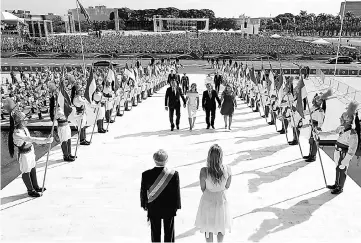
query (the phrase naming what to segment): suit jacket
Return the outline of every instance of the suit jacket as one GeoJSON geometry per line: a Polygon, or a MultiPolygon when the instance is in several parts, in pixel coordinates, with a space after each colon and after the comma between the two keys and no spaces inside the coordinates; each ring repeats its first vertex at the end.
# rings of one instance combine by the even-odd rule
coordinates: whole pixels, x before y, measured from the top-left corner
{"type": "Polygon", "coordinates": [[[162,171],[164,167],[153,167],[155,168],[146,171],[142,173],[141,189],[140,191],[141,207],[148,211],[148,218],[156,216],[162,218],[176,216],[177,209],[181,209],[181,203],[180,190],[179,175],[176,170],[172,178],[168,184],[159,196],[155,200],[148,204],[147,192],[162,171]]]}
{"type": "Polygon", "coordinates": [[[216,99],[219,105],[221,105],[221,102],[218,96],[218,94],[216,90],[212,90],[212,93],[211,91],[212,96],[210,99],[209,95],[208,90],[206,90],[203,92],[202,103],[202,108],[205,109],[216,109],[216,99]]]}
{"type": "Polygon", "coordinates": [[[184,86],[189,86],[189,77],[187,76],[183,76],[181,79],[181,84],[184,86]]]}
{"type": "Polygon", "coordinates": [[[167,83],[170,84],[170,82],[177,79],[176,74],[169,74],[168,77],[167,83]]]}
{"type": "Polygon", "coordinates": [[[180,107],[180,98],[182,98],[184,104],[186,104],[186,100],[184,96],[180,87],[176,86],[176,91],[177,89],[176,96],[174,93],[172,87],[167,88],[166,94],[165,97],[165,106],[169,107],[170,108],[175,108],[180,107]]]}
{"type": "Polygon", "coordinates": [[[222,80],[222,76],[218,74],[219,75],[215,75],[214,78],[214,83],[218,85],[221,84],[222,80]]]}

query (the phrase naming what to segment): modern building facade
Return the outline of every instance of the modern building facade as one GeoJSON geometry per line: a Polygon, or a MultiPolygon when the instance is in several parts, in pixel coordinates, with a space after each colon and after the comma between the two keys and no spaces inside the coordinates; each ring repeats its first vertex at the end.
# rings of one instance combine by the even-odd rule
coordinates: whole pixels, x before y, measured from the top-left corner
{"type": "Polygon", "coordinates": [[[204,31],[208,31],[209,29],[209,19],[207,18],[165,18],[159,15],[154,15],[153,20],[154,32],[173,31],[189,31],[193,30],[204,31]]]}
{"type": "MultiPolygon", "coordinates": [[[[346,4],[345,13],[348,12],[352,12],[355,16],[360,17],[361,15],[361,1],[347,1],[346,4]]],[[[342,16],[344,8],[345,2],[342,2],[340,8],[339,16],[340,15],[342,16]]]]}
{"type": "Polygon", "coordinates": [[[7,12],[11,13],[16,16],[20,18],[24,19],[26,26],[27,30],[29,33],[30,37],[39,38],[44,38],[48,37],[49,34],[53,34],[53,25],[52,20],[56,15],[50,13],[46,15],[35,15],[30,13],[30,11],[24,10],[4,10],[7,12]]]}

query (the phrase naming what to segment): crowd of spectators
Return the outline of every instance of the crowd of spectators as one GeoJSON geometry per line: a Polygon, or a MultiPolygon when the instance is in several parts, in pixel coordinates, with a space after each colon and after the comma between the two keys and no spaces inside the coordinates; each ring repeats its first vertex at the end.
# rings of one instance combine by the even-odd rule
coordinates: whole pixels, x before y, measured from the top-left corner
{"type": "MultiPolygon", "coordinates": [[[[293,55],[297,54],[306,55],[336,55],[337,50],[337,46],[332,44],[328,45],[316,45],[309,42],[299,41],[292,38],[286,38],[274,39],[269,37],[253,36],[249,38],[242,37],[242,35],[233,33],[199,33],[199,38],[190,38],[185,33],[179,34],[161,34],[125,35],[121,33],[117,34],[105,34],[100,37],[96,35],[84,35],[82,38],[85,53],[188,53],[193,52],[207,54],[250,54],[273,55],[278,53],[281,55],[293,55]]],[[[41,43],[27,42],[16,40],[5,40],[3,37],[2,51],[37,51],[75,53],[81,53],[81,45],[79,36],[71,35],[60,35],[51,37],[46,41],[41,41],[41,43]]],[[[350,49],[342,47],[340,49],[341,55],[350,55],[350,49]]]]}

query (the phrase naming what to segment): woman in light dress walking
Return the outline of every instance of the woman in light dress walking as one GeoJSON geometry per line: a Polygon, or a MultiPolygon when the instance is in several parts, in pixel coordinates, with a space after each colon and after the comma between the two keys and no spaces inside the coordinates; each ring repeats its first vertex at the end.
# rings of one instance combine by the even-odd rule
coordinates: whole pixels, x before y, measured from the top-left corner
{"type": "Polygon", "coordinates": [[[227,84],[226,88],[225,89],[222,93],[221,98],[221,113],[224,117],[225,127],[226,130],[227,128],[227,116],[228,118],[228,129],[231,130],[232,119],[235,108],[237,108],[237,106],[236,97],[230,84],[227,84]]]}
{"type": "Polygon", "coordinates": [[[230,187],[232,176],[230,167],[223,165],[223,153],[221,147],[215,143],[210,149],[208,153],[207,163],[207,167],[203,167],[200,172],[200,184],[203,194],[201,198],[196,218],[195,226],[203,233],[205,233],[206,242],[213,242],[213,234],[217,235],[217,241],[222,242],[227,229],[231,232],[232,220],[226,194],[226,190],[230,187]]]}
{"type": "Polygon", "coordinates": [[[186,96],[187,102],[188,116],[190,128],[190,130],[191,132],[193,128],[195,123],[196,118],[196,114],[199,107],[199,95],[197,91],[197,86],[194,82],[191,86],[191,87],[190,91],[188,91],[186,96]]]}

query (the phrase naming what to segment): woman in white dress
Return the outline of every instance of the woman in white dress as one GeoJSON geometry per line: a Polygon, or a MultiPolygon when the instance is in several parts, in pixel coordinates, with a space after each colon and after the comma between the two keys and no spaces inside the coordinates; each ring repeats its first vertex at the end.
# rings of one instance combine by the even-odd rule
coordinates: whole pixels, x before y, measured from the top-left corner
{"type": "Polygon", "coordinates": [[[188,93],[187,91],[186,99],[188,112],[188,116],[190,128],[190,132],[193,128],[195,123],[196,118],[196,114],[199,107],[199,95],[197,91],[197,86],[194,82],[191,86],[191,89],[188,93]]]}
{"type": "Polygon", "coordinates": [[[207,163],[207,167],[203,167],[200,172],[200,184],[203,194],[201,198],[196,218],[195,226],[203,233],[205,233],[206,242],[213,242],[213,234],[217,235],[217,241],[222,242],[227,229],[231,231],[232,220],[226,195],[226,190],[230,187],[232,175],[231,174],[231,170],[229,166],[224,166],[222,162],[223,158],[223,153],[221,147],[215,143],[210,149],[208,153],[207,163]]]}
{"type": "Polygon", "coordinates": [[[11,112],[10,128],[9,139],[9,153],[13,158],[14,154],[14,146],[18,147],[18,161],[20,165],[20,170],[22,174],[22,178],[24,183],[27,187],[28,195],[32,197],[40,197],[39,192],[45,191],[47,189],[39,187],[37,180],[36,168],[35,153],[33,143],[43,144],[52,143],[54,137],[44,138],[31,137],[29,132],[25,125],[25,114],[15,109],[15,110],[11,112]]]}

